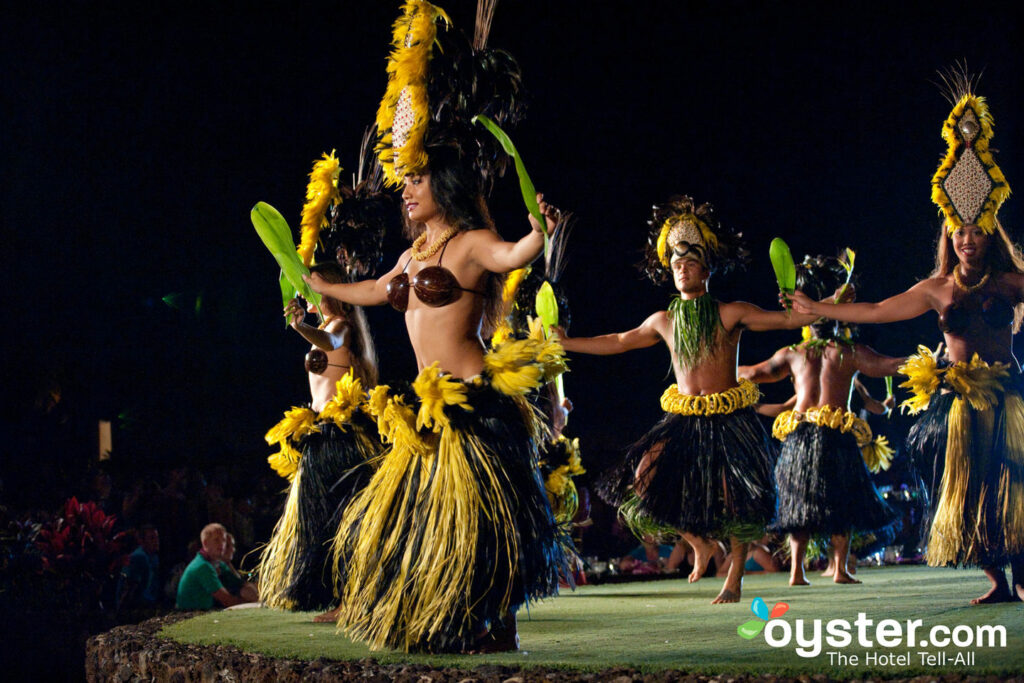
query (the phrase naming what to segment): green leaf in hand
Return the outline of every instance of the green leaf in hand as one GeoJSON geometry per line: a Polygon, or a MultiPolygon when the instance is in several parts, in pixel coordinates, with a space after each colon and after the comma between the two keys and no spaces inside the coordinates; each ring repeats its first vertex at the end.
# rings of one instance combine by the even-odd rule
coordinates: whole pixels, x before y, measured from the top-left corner
{"type": "Polygon", "coordinates": [[[297,293],[311,303],[319,307],[322,297],[312,290],[302,277],[309,274],[309,270],[301,261],[297,253],[290,228],[281,214],[272,206],[263,202],[258,202],[251,211],[251,220],[262,241],[281,268],[281,277],[279,282],[284,306],[297,293]],[[291,286],[290,291],[285,285],[285,281],[291,286]]]}
{"type": "Polygon", "coordinates": [[[769,253],[778,284],[780,292],[787,295],[792,294],[795,290],[795,282],[796,278],[795,265],[789,248],[785,241],[780,238],[774,238],[771,243],[769,253]]]}
{"type": "Polygon", "coordinates": [[[526,170],[521,157],[509,137],[493,120],[483,114],[473,117],[472,122],[481,124],[494,136],[507,154],[513,159],[518,177],[524,202],[529,212],[540,224],[547,237],[547,227],[545,219],[541,212],[536,197],[537,193],[535,187],[526,170]]]}
{"type": "Polygon", "coordinates": [[[550,327],[558,324],[558,308],[556,296],[550,283],[545,280],[539,288],[535,298],[535,305],[536,311],[544,326],[546,335],[550,333],[550,327]]]}

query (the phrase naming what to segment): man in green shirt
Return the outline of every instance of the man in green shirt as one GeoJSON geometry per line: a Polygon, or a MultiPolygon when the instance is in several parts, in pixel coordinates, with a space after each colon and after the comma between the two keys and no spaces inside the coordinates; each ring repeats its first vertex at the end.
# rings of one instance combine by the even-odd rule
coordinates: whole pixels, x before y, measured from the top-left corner
{"type": "Polygon", "coordinates": [[[185,569],[178,586],[176,605],[177,609],[192,610],[208,610],[213,608],[215,601],[225,608],[245,602],[242,598],[231,594],[224,586],[218,576],[217,566],[225,556],[227,533],[225,527],[217,523],[210,523],[201,532],[202,549],[185,569]]]}

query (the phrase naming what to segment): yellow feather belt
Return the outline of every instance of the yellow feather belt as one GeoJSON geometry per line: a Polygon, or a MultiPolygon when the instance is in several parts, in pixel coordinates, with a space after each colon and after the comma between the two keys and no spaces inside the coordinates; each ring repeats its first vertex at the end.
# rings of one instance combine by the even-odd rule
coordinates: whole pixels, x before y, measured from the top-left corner
{"type": "Polygon", "coordinates": [[[688,395],[680,393],[676,384],[671,385],[663,394],[660,401],[662,409],[666,412],[689,416],[700,416],[722,414],[728,414],[740,409],[756,404],[760,398],[760,393],[757,385],[746,379],[739,379],[739,385],[722,392],[705,395],[688,395]]]}
{"type": "Polygon", "coordinates": [[[301,453],[295,446],[306,436],[312,433],[320,433],[322,425],[333,423],[344,431],[345,425],[350,422],[354,412],[360,408],[366,399],[360,379],[355,378],[351,368],[348,373],[338,380],[335,395],[319,413],[307,407],[294,407],[285,412],[284,418],[267,432],[264,439],[271,445],[278,445],[281,451],[268,457],[268,463],[279,475],[293,481],[298,468],[301,453]]]}
{"type": "Polygon", "coordinates": [[[976,410],[983,411],[992,408],[999,401],[999,394],[1004,391],[1003,383],[1010,377],[1009,364],[998,362],[990,364],[983,360],[975,353],[969,362],[961,361],[944,368],[938,367],[938,350],[932,351],[924,346],[918,346],[918,353],[910,357],[898,370],[909,378],[898,386],[911,390],[912,396],[900,405],[911,414],[916,414],[928,408],[931,397],[943,382],[976,410]]]}
{"type": "Polygon", "coordinates": [[[782,441],[802,423],[807,423],[836,430],[853,435],[869,470],[874,473],[890,468],[893,452],[885,436],[874,438],[869,425],[855,414],[840,407],[827,405],[802,412],[788,410],[778,415],[773,424],[772,433],[776,439],[782,441]]]}

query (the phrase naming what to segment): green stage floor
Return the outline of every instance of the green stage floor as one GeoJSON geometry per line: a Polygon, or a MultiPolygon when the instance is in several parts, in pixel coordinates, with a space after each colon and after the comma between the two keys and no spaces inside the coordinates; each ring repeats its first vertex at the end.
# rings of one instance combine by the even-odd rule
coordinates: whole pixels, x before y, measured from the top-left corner
{"type": "Polygon", "coordinates": [[[912,566],[860,569],[861,585],[837,585],[812,575],[812,587],[789,588],[785,573],[747,576],[741,604],[709,605],[721,586],[718,580],[705,579],[693,586],[684,579],[582,587],[520,613],[521,652],[492,655],[458,656],[409,655],[392,652],[370,653],[363,645],[352,643],[331,625],[311,624],[309,614],[279,612],[263,609],[219,611],[174,624],[163,631],[163,636],[187,643],[229,645],[275,657],[298,659],[359,659],[371,656],[383,663],[410,662],[442,667],[470,668],[484,664],[524,667],[566,668],[592,671],[624,666],[652,672],[673,669],[706,674],[826,674],[839,678],[875,675],[894,677],[947,673],[1008,675],[1024,673],[1024,604],[1019,602],[973,607],[967,602],[989,586],[981,571],[960,571],[912,566]],[[739,626],[750,621],[759,622],[752,612],[752,600],[761,596],[770,611],[777,602],[786,602],[790,608],[770,626],[747,640],[736,633],[739,626]],[[800,626],[811,641],[815,623],[822,629],[820,652],[806,658],[795,653],[800,626]],[[847,620],[852,643],[844,647],[826,642],[827,628],[843,629],[836,620],[847,620]],[[881,634],[875,632],[881,620],[896,620],[902,628],[902,635],[883,632],[898,626],[886,623],[881,634]],[[776,642],[784,641],[787,629],[791,635],[790,645],[772,647],[765,639],[769,630],[776,642]],[[920,620],[913,633],[914,645],[908,644],[907,620],[920,620]],[[956,637],[947,647],[940,647],[928,638],[956,637]],[[879,647],[877,637],[897,639],[893,647],[879,647]],[[872,643],[871,648],[857,643],[859,629],[872,643]],[[874,623],[858,627],[856,622],[861,612],[874,623]],[[1005,647],[999,637],[1005,630],[1005,647]]]}

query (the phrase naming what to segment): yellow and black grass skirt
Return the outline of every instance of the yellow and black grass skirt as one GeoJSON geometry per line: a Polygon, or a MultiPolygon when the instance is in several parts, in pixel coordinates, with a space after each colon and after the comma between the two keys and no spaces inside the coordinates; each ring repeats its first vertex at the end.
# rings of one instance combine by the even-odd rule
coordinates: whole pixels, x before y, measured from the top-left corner
{"type": "Polygon", "coordinates": [[[756,386],[744,380],[740,386],[720,394],[698,397],[679,394],[674,384],[662,397],[662,407],[668,413],[652,430],[630,447],[622,464],[604,476],[598,486],[598,493],[614,506],[630,505],[630,515],[643,517],[648,524],[672,528],[702,536],[722,538],[733,536],[745,541],[759,539],[773,518],[776,500],[773,470],[777,448],[751,407],[760,396],[756,386]],[[646,466],[641,466],[645,455],[660,448],[660,454],[646,466]],[[646,480],[646,490],[634,492],[634,482],[646,480]]]}
{"type": "Polygon", "coordinates": [[[331,544],[345,506],[368,482],[371,472],[368,462],[383,450],[375,426],[365,415],[355,411],[342,425],[333,420],[325,421],[309,410],[314,418],[297,440],[287,439],[283,442],[282,452],[271,458],[276,470],[291,479],[284,510],[268,543],[261,554],[258,572],[258,583],[261,599],[269,607],[299,611],[323,610],[335,604],[337,591],[332,578],[331,544]]]}
{"type": "Polygon", "coordinates": [[[908,435],[908,450],[925,471],[931,470],[934,492],[926,556],[931,566],[997,567],[1024,557],[1024,380],[1004,363],[989,364],[975,356],[972,360],[941,367],[934,353],[924,348],[901,369],[910,379],[902,385],[915,393],[905,404],[913,412],[924,412],[908,435]]]}
{"type": "Polygon", "coordinates": [[[897,520],[896,512],[883,500],[872,482],[859,445],[853,433],[808,422],[800,422],[784,438],[775,471],[778,499],[777,517],[771,529],[781,533],[806,532],[826,535],[845,534],[856,531],[892,537],[892,529],[897,520]]]}
{"type": "Polygon", "coordinates": [[[335,540],[340,581],[345,582],[338,625],[351,637],[367,642],[372,649],[390,648],[408,651],[457,652],[471,649],[480,633],[530,600],[556,594],[560,573],[568,574],[563,535],[553,517],[536,461],[541,424],[522,394],[543,380],[535,365],[505,372],[489,364],[485,377],[463,382],[445,376],[432,366],[422,371],[410,392],[386,394],[381,387],[371,396],[370,409],[377,417],[381,435],[390,445],[372,479],[345,512],[335,540]]]}

